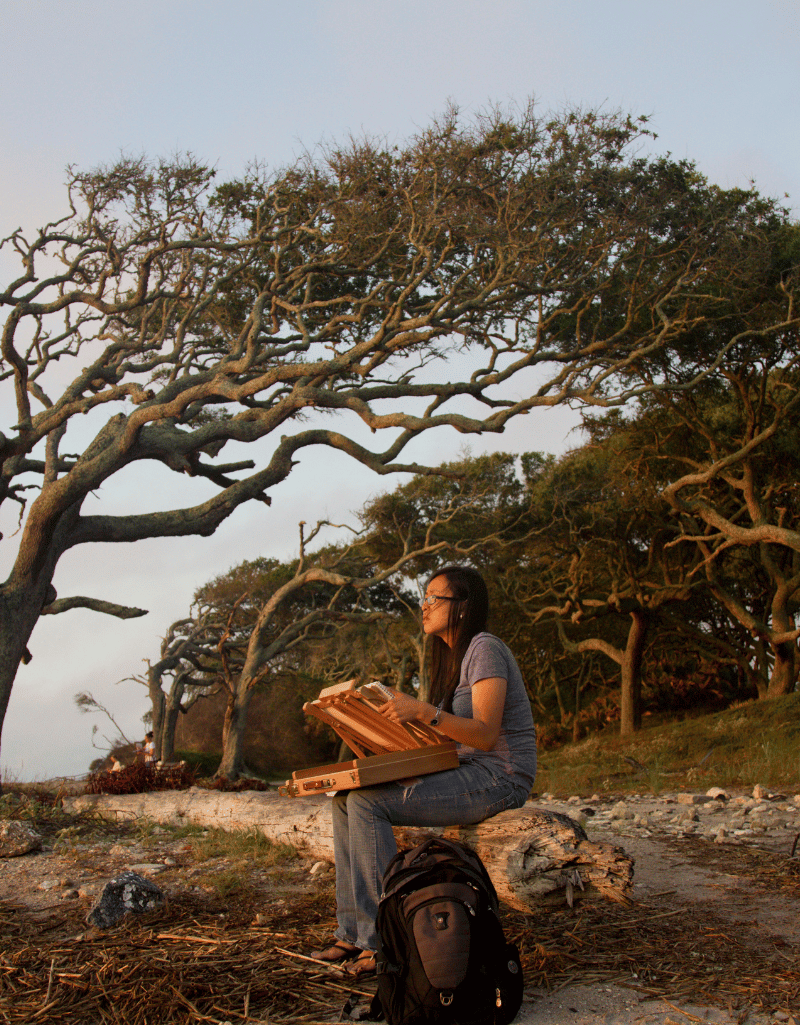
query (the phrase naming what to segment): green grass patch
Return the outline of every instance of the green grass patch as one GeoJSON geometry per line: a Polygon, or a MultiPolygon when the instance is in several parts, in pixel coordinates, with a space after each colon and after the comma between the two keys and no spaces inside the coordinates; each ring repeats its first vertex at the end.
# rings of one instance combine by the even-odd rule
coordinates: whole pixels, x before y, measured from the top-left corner
{"type": "Polygon", "coordinates": [[[687,717],[681,721],[649,722],[633,736],[623,739],[610,730],[542,753],[534,790],[563,796],[610,792],[649,792],[656,794],[664,790],[699,789],[714,786],[749,788],[758,783],[775,789],[800,790],[800,693],[771,700],[753,701],[712,714],[687,717]]]}
{"type": "Polygon", "coordinates": [[[260,870],[268,870],[271,878],[277,883],[293,875],[294,863],[299,860],[298,851],[293,846],[272,841],[256,830],[226,832],[220,829],[205,830],[198,836],[187,838],[192,846],[191,859],[203,868],[197,881],[211,889],[220,897],[229,897],[245,892],[252,883],[252,872],[260,870]]]}
{"type": "Polygon", "coordinates": [[[297,849],[290,845],[273,841],[256,830],[238,830],[229,832],[221,829],[205,830],[192,841],[194,861],[200,862],[223,858],[234,864],[265,868],[288,864],[299,857],[297,849]]]}

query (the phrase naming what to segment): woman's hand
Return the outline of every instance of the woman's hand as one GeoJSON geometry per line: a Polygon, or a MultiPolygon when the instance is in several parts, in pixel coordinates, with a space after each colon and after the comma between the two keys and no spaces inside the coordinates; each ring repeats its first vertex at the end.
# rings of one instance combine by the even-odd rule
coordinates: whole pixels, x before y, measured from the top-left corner
{"type": "Polygon", "coordinates": [[[378,710],[384,717],[393,722],[406,723],[413,719],[419,719],[424,721],[426,708],[429,712],[428,718],[432,717],[434,710],[432,706],[413,697],[398,691],[390,687],[393,696],[392,700],[381,706],[378,710]]]}
{"type": "MultiPolygon", "coordinates": [[[[472,688],[472,718],[464,718],[445,711],[440,714],[436,729],[446,737],[464,745],[486,751],[493,749],[500,734],[508,681],[503,678],[486,678],[475,683],[472,688]]],[[[390,688],[394,698],[377,709],[390,721],[403,723],[415,718],[427,724],[435,715],[435,706],[390,688]]]]}

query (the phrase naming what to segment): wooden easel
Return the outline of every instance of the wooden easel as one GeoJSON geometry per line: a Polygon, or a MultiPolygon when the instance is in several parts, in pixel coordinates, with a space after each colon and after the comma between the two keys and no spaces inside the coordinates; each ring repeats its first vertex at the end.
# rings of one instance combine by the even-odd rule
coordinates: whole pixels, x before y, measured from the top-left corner
{"type": "Polygon", "coordinates": [[[333,790],[352,789],[458,767],[459,761],[455,743],[446,739],[436,729],[417,720],[402,724],[391,722],[377,711],[387,700],[379,685],[371,684],[357,690],[352,680],[322,690],[318,699],[304,704],[303,711],[328,724],[358,757],[354,760],[296,771],[279,791],[283,796],[305,796],[333,790]]]}

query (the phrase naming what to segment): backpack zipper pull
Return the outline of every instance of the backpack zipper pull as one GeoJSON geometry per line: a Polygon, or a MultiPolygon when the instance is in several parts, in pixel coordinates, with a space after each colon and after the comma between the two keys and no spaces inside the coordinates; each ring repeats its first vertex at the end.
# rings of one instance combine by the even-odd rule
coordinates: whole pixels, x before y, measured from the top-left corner
{"type": "Polygon", "coordinates": [[[500,988],[496,988],[496,1007],[500,1008],[502,1005],[502,1000],[500,988]]]}

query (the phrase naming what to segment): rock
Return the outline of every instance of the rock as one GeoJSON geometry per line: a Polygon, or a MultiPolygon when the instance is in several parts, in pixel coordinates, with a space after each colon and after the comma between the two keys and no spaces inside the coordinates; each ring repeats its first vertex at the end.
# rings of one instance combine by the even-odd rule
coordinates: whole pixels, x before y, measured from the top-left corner
{"type": "Polygon", "coordinates": [[[711,800],[708,796],[686,793],[677,794],[677,803],[684,805],[695,805],[704,804],[711,800]]]}
{"type": "Polygon", "coordinates": [[[754,787],[752,795],[754,799],[759,800],[769,797],[769,792],[766,788],[759,784],[754,787]]]}
{"type": "Polygon", "coordinates": [[[40,883],[38,888],[41,890],[49,890],[55,888],[58,884],[56,880],[52,879],[45,879],[40,883]]]}
{"type": "Polygon", "coordinates": [[[80,895],[78,889],[71,888],[65,889],[62,893],[62,900],[78,899],[80,895]]]}
{"type": "Polygon", "coordinates": [[[17,820],[5,820],[0,822],[0,858],[7,858],[19,856],[41,849],[42,843],[42,838],[34,828],[27,823],[17,820]]]}
{"type": "Polygon", "coordinates": [[[102,929],[108,929],[119,923],[126,915],[143,913],[159,909],[164,905],[165,899],[161,890],[153,883],[134,872],[128,870],[105,886],[99,901],[87,916],[87,922],[102,929]]]}
{"type": "Polygon", "coordinates": [[[626,820],[634,818],[634,813],[630,810],[625,802],[619,801],[611,808],[611,820],[626,820]]]}
{"type": "Polygon", "coordinates": [[[728,801],[730,799],[730,795],[723,789],[718,787],[712,787],[706,792],[706,796],[716,800],[728,801]]]}
{"type": "Polygon", "coordinates": [[[142,875],[155,875],[165,871],[167,866],[161,863],[139,863],[130,865],[130,871],[142,875]]]}
{"type": "Polygon", "coordinates": [[[312,866],[310,870],[310,875],[313,876],[324,874],[329,870],[330,866],[328,862],[324,861],[316,861],[312,866]]]}

